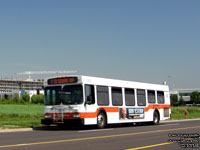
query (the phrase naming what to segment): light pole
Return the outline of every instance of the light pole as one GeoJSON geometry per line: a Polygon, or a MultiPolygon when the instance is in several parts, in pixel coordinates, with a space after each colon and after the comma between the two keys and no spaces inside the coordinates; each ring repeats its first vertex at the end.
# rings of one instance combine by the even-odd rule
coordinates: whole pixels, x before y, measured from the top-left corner
{"type": "Polygon", "coordinates": [[[168,75],[168,79],[169,85],[168,83],[169,87],[172,87],[169,89],[174,90],[173,87],[174,89],[174,85],[172,80],[170,79],[174,76],[168,75]]]}

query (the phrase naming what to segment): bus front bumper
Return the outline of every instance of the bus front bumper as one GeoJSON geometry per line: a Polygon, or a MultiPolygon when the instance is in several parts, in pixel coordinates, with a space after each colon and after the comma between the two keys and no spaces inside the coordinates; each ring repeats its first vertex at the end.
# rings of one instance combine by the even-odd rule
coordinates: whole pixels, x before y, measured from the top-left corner
{"type": "Polygon", "coordinates": [[[41,120],[41,124],[47,125],[56,124],[66,124],[70,125],[68,124],[73,125],[79,124],[80,125],[84,125],[84,119],[80,118],[75,118],[77,119],[65,119],[61,120],[57,119],[58,120],[50,119],[43,119],[41,120]]]}

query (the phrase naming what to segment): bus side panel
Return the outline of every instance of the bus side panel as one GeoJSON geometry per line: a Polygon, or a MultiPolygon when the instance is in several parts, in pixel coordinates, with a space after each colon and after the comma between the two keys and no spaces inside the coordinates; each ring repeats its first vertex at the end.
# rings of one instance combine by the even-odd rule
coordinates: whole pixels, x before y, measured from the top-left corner
{"type": "Polygon", "coordinates": [[[144,117],[145,117],[143,121],[153,121],[153,117],[154,109],[149,109],[146,113],[145,111],[144,117]]]}
{"type": "MultiPolygon", "coordinates": [[[[162,109],[157,109],[159,113],[160,119],[161,120],[165,120],[170,118],[171,111],[172,110],[167,108],[166,111],[163,107],[162,109]],[[167,115],[169,116],[165,116],[166,114],[165,113],[169,114],[167,115]]],[[[153,117],[155,109],[150,109],[146,112],[145,113],[145,117],[143,121],[153,121],[153,117]]]]}
{"type": "Polygon", "coordinates": [[[164,111],[163,110],[165,109],[159,109],[160,119],[160,120],[164,120],[164,111]]]}
{"type": "Polygon", "coordinates": [[[97,123],[97,118],[85,118],[84,121],[84,125],[96,125],[97,123]]]}
{"type": "Polygon", "coordinates": [[[97,117],[98,107],[94,105],[87,105],[84,107],[84,111],[87,115],[85,116],[84,117],[84,125],[93,125],[97,124],[97,117]],[[89,115],[89,117],[88,114],[92,114],[92,116],[89,115]]]}
{"type": "Polygon", "coordinates": [[[170,118],[170,113],[171,115],[170,111],[171,113],[171,109],[161,109],[159,110],[160,116],[160,120],[166,120],[170,118]]]}
{"type": "Polygon", "coordinates": [[[108,112],[107,115],[107,122],[108,124],[115,123],[119,123],[119,112],[108,112]]]}
{"type": "MultiPolygon", "coordinates": [[[[171,107],[169,108],[167,108],[163,110],[163,118],[164,116],[163,120],[169,119],[171,115],[171,107]]],[[[165,92],[165,104],[169,104],[170,106],[170,93],[169,92],[165,92]]]]}

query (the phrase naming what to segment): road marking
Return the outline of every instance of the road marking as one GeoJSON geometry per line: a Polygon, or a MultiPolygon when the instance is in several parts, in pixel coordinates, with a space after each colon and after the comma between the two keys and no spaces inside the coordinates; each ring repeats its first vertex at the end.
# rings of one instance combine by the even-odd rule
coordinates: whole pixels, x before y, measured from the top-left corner
{"type": "Polygon", "coordinates": [[[177,125],[181,125],[179,124],[165,124],[163,125],[158,125],[161,126],[170,126],[177,125]]]}
{"type": "Polygon", "coordinates": [[[126,150],[136,150],[150,148],[160,146],[161,146],[169,144],[173,144],[173,142],[166,142],[164,143],[163,143],[151,145],[140,147],[128,149],[126,150]]]}
{"type": "MultiPolygon", "coordinates": [[[[136,150],[149,148],[154,147],[161,146],[169,144],[172,144],[176,142],[166,142],[164,143],[163,143],[151,145],[139,147],[128,149],[125,150],[136,150]]],[[[183,139],[186,140],[194,140],[192,139],[183,139]]],[[[200,137],[199,138],[200,140],[200,137]]]]}
{"type": "Polygon", "coordinates": [[[104,131],[113,130],[113,128],[109,129],[104,129],[92,130],[86,130],[76,131],[79,132],[97,132],[104,131]]]}
{"type": "Polygon", "coordinates": [[[67,142],[77,141],[90,140],[98,139],[109,138],[117,137],[128,136],[135,135],[144,134],[155,133],[164,132],[171,131],[184,130],[189,129],[200,128],[200,126],[191,126],[193,127],[177,128],[172,129],[156,130],[152,131],[140,132],[128,133],[122,134],[110,135],[104,136],[90,137],[86,138],[72,139],[63,140],[51,141],[41,142],[29,143],[25,143],[13,145],[1,145],[0,148],[14,147],[23,146],[39,145],[44,144],[60,143],[67,142]]]}

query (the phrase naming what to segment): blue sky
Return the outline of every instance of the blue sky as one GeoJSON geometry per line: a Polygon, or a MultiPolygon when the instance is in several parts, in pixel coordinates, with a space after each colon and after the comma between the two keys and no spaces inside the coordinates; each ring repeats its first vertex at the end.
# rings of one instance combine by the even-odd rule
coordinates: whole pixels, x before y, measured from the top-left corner
{"type": "Polygon", "coordinates": [[[0,0],[0,42],[0,77],[15,77],[15,72],[50,70],[77,70],[79,74],[120,79],[154,83],[162,83],[165,79],[172,88],[200,88],[200,71],[199,67],[200,49],[200,0],[169,0],[165,1],[155,0],[103,0],[99,1],[95,0],[77,0],[73,1],[67,0],[34,0],[30,1],[24,0],[0,0]]]}

